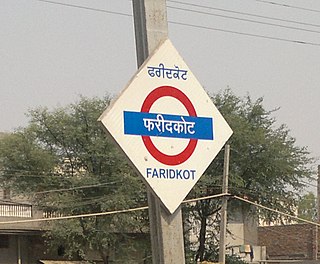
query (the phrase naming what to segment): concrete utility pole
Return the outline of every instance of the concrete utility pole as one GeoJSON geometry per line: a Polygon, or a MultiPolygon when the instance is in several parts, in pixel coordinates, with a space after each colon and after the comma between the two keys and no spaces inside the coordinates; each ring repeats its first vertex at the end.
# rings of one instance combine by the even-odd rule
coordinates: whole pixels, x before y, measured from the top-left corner
{"type": "MultiPolygon", "coordinates": [[[[183,234],[181,207],[179,207],[172,216],[163,206],[157,196],[153,194],[150,189],[148,196],[149,213],[150,223],[150,228],[152,248],[152,256],[154,264],[185,264],[183,234]]],[[[136,43],[137,61],[138,68],[143,63],[150,53],[152,53],[161,42],[167,38],[168,34],[166,8],[166,0],[133,0],[133,9],[136,43]]]]}
{"type": "MultiPolygon", "coordinates": [[[[313,260],[318,260],[319,240],[318,241],[319,232],[319,228],[318,226],[314,226],[314,232],[313,251],[313,260]]],[[[317,222],[320,223],[320,165],[318,165],[318,170],[317,187],[317,222]]]]}
{"type": "MultiPolygon", "coordinates": [[[[221,215],[220,232],[220,237],[219,258],[219,263],[224,264],[225,264],[225,259],[226,251],[225,253],[226,236],[227,216],[227,203],[228,197],[224,196],[222,199],[221,215]]],[[[228,184],[229,166],[230,146],[231,145],[226,144],[225,146],[224,159],[224,169],[223,176],[222,193],[228,193],[228,184]]]]}
{"type": "Polygon", "coordinates": [[[320,222],[320,165],[318,165],[318,171],[317,186],[317,220],[319,224],[320,222]]]}

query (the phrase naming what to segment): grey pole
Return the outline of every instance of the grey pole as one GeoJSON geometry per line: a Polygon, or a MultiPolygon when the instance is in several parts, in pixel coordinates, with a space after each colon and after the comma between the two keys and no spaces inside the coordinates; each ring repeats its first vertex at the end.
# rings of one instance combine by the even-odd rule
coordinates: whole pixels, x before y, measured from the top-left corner
{"type": "MultiPolygon", "coordinates": [[[[314,231],[313,256],[313,260],[318,260],[319,240],[318,241],[319,234],[319,227],[317,226],[316,225],[314,231]]],[[[320,223],[320,165],[318,165],[318,170],[317,187],[317,222],[320,223]]]]}
{"type": "Polygon", "coordinates": [[[318,170],[317,185],[317,222],[320,223],[320,165],[318,165],[318,170]]]}
{"type": "MultiPolygon", "coordinates": [[[[225,253],[226,236],[227,216],[227,200],[228,198],[226,196],[222,198],[221,218],[220,229],[220,237],[219,258],[219,263],[224,264],[225,264],[225,259],[226,251],[225,253]]],[[[222,193],[228,193],[228,184],[229,166],[230,146],[231,145],[226,144],[225,146],[224,159],[224,167],[223,178],[222,193]]]]}
{"type": "MultiPolygon", "coordinates": [[[[183,233],[181,205],[172,215],[165,209],[157,196],[149,190],[148,194],[148,198],[150,225],[150,231],[152,247],[152,252],[153,264],[185,264],[184,250],[183,233]]],[[[143,63],[150,53],[152,53],[159,44],[168,37],[168,33],[166,9],[166,0],[133,0],[133,9],[135,30],[137,61],[138,68],[143,63]]]]}

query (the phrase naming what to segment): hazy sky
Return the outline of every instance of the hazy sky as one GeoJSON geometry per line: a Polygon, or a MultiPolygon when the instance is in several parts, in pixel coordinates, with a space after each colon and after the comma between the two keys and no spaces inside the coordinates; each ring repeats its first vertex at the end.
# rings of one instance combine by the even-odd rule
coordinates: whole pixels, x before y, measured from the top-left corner
{"type": "MultiPolygon", "coordinates": [[[[281,107],[274,115],[279,122],[287,125],[299,146],[307,146],[314,156],[320,156],[320,145],[318,139],[320,128],[319,110],[320,92],[320,1],[284,0],[263,1],[259,0],[179,0],[190,5],[167,0],[168,10],[168,21],[177,23],[169,23],[169,37],[193,72],[207,91],[214,92],[230,87],[237,95],[244,96],[248,93],[254,98],[264,97],[264,105],[268,110],[281,107]]],[[[80,94],[87,96],[100,96],[119,93],[136,71],[135,49],[131,0],[60,0],[55,2],[87,7],[88,9],[57,4],[36,0],[0,0],[0,121],[0,131],[11,131],[15,128],[27,124],[26,112],[31,108],[39,106],[47,106],[51,108],[75,102],[80,94]]]]}

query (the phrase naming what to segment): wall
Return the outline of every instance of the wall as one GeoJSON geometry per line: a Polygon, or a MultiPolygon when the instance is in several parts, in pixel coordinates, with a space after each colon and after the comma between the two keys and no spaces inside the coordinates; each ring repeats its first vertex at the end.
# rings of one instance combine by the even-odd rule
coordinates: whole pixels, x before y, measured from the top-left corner
{"type": "Polygon", "coordinates": [[[307,259],[312,260],[316,253],[316,227],[311,225],[305,224],[292,224],[294,225],[271,226],[258,228],[258,245],[267,247],[267,257],[270,259],[307,259]]]}

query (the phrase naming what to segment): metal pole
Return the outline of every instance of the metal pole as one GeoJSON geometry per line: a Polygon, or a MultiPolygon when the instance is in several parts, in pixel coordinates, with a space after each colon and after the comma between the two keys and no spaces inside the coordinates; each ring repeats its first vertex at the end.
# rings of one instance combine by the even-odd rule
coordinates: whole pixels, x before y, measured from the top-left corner
{"type": "MultiPolygon", "coordinates": [[[[157,196],[150,191],[149,190],[148,195],[151,240],[152,246],[152,252],[153,264],[184,264],[185,262],[184,251],[183,232],[181,206],[178,208],[175,213],[171,215],[163,206],[157,196]]],[[[133,0],[133,8],[136,42],[137,62],[138,68],[143,63],[150,53],[154,51],[161,42],[167,39],[168,34],[166,8],[166,0],[133,0]]]]}
{"type": "MultiPolygon", "coordinates": [[[[220,237],[219,258],[219,263],[224,264],[225,264],[225,257],[226,251],[225,253],[226,236],[227,216],[227,200],[228,198],[226,196],[222,198],[221,216],[220,231],[220,237]]],[[[229,166],[230,146],[229,144],[225,145],[224,160],[224,167],[223,178],[222,193],[228,193],[228,184],[229,166]]]]}

